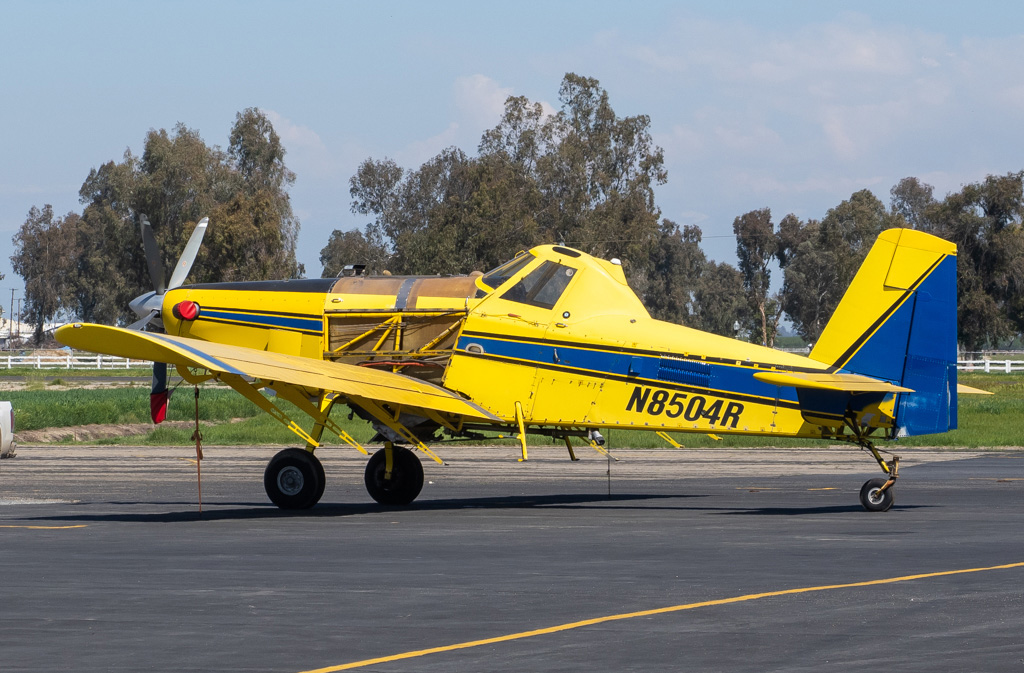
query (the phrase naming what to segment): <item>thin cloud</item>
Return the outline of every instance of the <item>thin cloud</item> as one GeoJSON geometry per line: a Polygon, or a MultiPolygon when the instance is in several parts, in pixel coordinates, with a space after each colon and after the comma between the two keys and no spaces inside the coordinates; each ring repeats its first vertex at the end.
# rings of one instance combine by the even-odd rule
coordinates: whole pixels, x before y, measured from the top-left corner
{"type": "Polygon", "coordinates": [[[969,140],[972,135],[990,135],[984,128],[970,129],[971,121],[1002,119],[1011,129],[1024,105],[1024,71],[1015,66],[1024,59],[1024,40],[1018,37],[988,40],[968,39],[952,45],[945,35],[895,24],[885,24],[851,12],[832,21],[803,25],[790,32],[748,24],[683,17],[642,43],[618,33],[604,36],[604,47],[629,60],[663,90],[682,92],[668,132],[657,133],[669,166],[715,163],[723,165],[745,162],[773,166],[777,181],[792,181],[795,189],[804,189],[794,166],[829,162],[852,174],[877,173],[871,165],[887,158],[909,159],[930,151],[928,143],[957,142],[975,154],[985,142],[969,140]],[[702,105],[695,107],[686,98],[698,95],[702,105]],[[962,130],[954,136],[948,131],[955,126],[962,130]]]}
{"type": "Polygon", "coordinates": [[[308,127],[297,124],[274,110],[262,110],[271,122],[288,154],[286,161],[296,171],[309,171],[316,175],[331,174],[337,170],[338,164],[335,153],[332,153],[316,131],[308,127]]]}
{"type": "Polygon", "coordinates": [[[457,78],[454,85],[455,104],[460,115],[469,125],[478,126],[481,130],[495,126],[502,116],[506,99],[513,94],[513,89],[509,87],[502,87],[494,80],[482,74],[476,74],[457,78]]]}
{"type": "Polygon", "coordinates": [[[396,152],[395,159],[400,166],[413,169],[417,169],[424,163],[438,154],[445,148],[453,146],[459,146],[460,126],[457,122],[451,122],[448,127],[439,133],[422,140],[412,142],[400,151],[396,152]]]}
{"type": "MultiPolygon", "coordinates": [[[[502,86],[495,80],[482,74],[457,77],[452,86],[452,100],[455,117],[442,132],[413,142],[394,154],[400,165],[410,168],[416,168],[448,147],[456,146],[464,150],[467,154],[472,155],[485,131],[496,126],[502,119],[507,98],[516,94],[514,88],[502,86]]],[[[557,112],[546,100],[540,102],[545,115],[552,115],[557,112]]]]}

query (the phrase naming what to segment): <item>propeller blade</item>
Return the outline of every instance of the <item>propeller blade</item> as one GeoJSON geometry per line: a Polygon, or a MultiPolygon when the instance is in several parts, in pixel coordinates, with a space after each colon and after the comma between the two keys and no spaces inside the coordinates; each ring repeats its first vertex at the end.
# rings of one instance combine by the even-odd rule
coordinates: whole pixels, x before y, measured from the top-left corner
{"type": "Polygon", "coordinates": [[[196,226],[179,259],[166,289],[173,289],[180,286],[185,280],[192,266],[197,255],[204,237],[208,223],[208,218],[204,217],[196,226]]]}
{"type": "Polygon", "coordinates": [[[155,292],[161,296],[166,290],[160,251],[149,221],[146,215],[140,213],[140,228],[143,241],[145,254],[150,276],[153,283],[155,292]]]}
{"type": "Polygon", "coordinates": [[[126,329],[140,331],[144,329],[155,317],[159,316],[160,312],[158,309],[154,309],[135,322],[127,326],[126,329]]]}

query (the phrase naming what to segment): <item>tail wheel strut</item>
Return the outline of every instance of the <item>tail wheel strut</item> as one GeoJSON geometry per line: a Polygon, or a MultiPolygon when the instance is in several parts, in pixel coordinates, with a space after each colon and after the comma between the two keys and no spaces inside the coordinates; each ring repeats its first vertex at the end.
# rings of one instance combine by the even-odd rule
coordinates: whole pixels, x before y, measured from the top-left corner
{"type": "Polygon", "coordinates": [[[899,456],[893,455],[891,463],[887,463],[873,444],[865,438],[857,438],[860,445],[871,453],[887,476],[887,478],[875,478],[864,483],[860,491],[860,502],[867,511],[887,511],[894,505],[894,493],[892,488],[898,478],[899,456]]]}

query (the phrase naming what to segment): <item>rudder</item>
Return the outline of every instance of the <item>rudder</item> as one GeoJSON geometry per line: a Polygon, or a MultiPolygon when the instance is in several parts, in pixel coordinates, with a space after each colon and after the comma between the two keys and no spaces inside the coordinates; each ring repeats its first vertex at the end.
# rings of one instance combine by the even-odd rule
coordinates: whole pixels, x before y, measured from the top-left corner
{"type": "Polygon", "coordinates": [[[879,236],[811,353],[811,359],[830,365],[836,370],[866,375],[913,389],[914,393],[900,393],[897,400],[895,421],[898,436],[944,432],[956,427],[956,314],[956,248],[954,244],[926,233],[908,229],[889,229],[879,236]]]}

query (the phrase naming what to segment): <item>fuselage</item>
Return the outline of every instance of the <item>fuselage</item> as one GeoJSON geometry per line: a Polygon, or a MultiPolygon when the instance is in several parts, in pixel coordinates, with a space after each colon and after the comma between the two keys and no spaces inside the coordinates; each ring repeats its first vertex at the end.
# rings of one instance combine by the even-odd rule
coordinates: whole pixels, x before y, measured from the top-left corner
{"type": "MultiPolygon", "coordinates": [[[[519,413],[528,424],[559,428],[629,427],[653,430],[822,437],[834,435],[843,418],[808,418],[801,411],[796,389],[755,380],[758,372],[826,372],[829,366],[811,359],[653,319],[626,282],[620,265],[559,246],[539,246],[487,274],[455,277],[357,277],[183,286],[165,293],[162,315],[167,333],[264,350],[384,369],[431,381],[461,394],[511,424],[519,413]],[[176,308],[184,301],[199,305],[195,319],[184,319],[176,308]]],[[[881,422],[892,413],[881,402],[881,422]]]]}
{"type": "Polygon", "coordinates": [[[75,322],[57,329],[55,337],[68,346],[155,362],[151,406],[157,423],[167,399],[165,362],[175,365],[183,379],[196,385],[215,376],[279,421],[307,444],[281,451],[268,464],[263,483],[271,500],[283,508],[300,509],[314,505],[324,492],[324,469],[313,453],[326,429],[365,454],[365,449],[330,417],[339,402],[372,424],[384,446],[369,460],[364,480],[372,497],[384,505],[412,503],[423,485],[423,466],[403,444],[443,462],[425,443],[439,439],[438,432],[474,440],[482,429],[515,434],[525,461],[529,433],[565,439],[570,458],[575,459],[570,437],[584,437],[600,452],[600,428],[626,428],[667,431],[819,438],[851,442],[870,452],[887,477],[864,483],[860,503],[871,512],[891,508],[900,459],[885,460],[873,441],[946,431],[956,426],[956,246],[914,229],[893,229],[881,232],[809,355],[802,357],[652,319],[626,281],[621,265],[560,246],[539,246],[487,273],[453,277],[364,277],[180,286],[206,224],[199,223],[166,292],[157,272],[153,290],[132,303],[141,320],[126,328],[75,322]],[[314,421],[308,432],[260,391],[269,390],[314,421]],[[145,332],[145,325],[163,326],[169,334],[145,332]]]}

